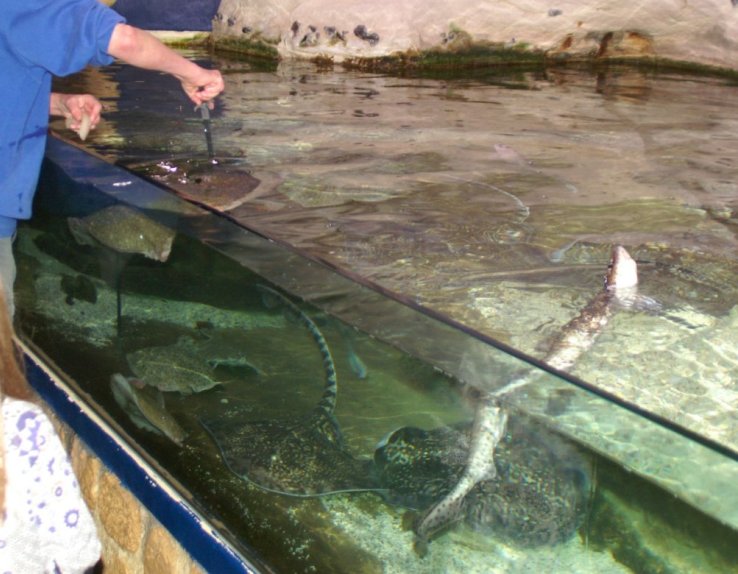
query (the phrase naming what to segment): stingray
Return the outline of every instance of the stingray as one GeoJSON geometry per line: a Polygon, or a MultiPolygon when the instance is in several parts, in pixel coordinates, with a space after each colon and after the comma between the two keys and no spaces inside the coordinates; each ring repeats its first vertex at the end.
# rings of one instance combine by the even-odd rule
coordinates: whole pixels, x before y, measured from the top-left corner
{"type": "MultiPolygon", "coordinates": [[[[496,471],[491,478],[478,482],[465,497],[455,519],[471,528],[524,548],[558,544],[568,540],[583,522],[591,481],[591,462],[575,445],[531,419],[521,415],[512,419],[495,450],[493,461],[496,471]]],[[[472,432],[471,424],[427,430],[411,427],[400,428],[381,441],[375,452],[375,461],[380,482],[386,489],[388,501],[406,508],[422,510],[438,502],[451,492],[463,473],[472,432]]]]}
{"type": "Polygon", "coordinates": [[[173,230],[151,219],[135,209],[122,205],[113,205],[83,218],[68,217],[68,225],[76,241],[81,244],[94,246],[103,245],[117,253],[126,254],[140,254],[157,261],[166,262],[170,254],[175,234],[173,230]]]}
{"type": "Polygon", "coordinates": [[[95,247],[104,246],[108,251],[103,254],[103,267],[110,267],[103,270],[106,282],[116,289],[118,332],[121,328],[122,306],[121,300],[122,274],[129,257],[135,253],[157,261],[166,262],[171,252],[172,244],[176,235],[173,230],[147,217],[139,211],[124,205],[118,204],[103,209],[83,218],[69,217],[67,221],[70,230],[77,243],[95,247]]]}
{"type": "MultiPolygon", "coordinates": [[[[493,393],[480,391],[475,408],[475,414],[464,471],[460,475],[454,487],[442,498],[431,505],[415,522],[413,529],[415,536],[415,549],[421,556],[427,552],[428,543],[433,536],[458,518],[468,495],[480,482],[494,479],[498,470],[495,465],[494,452],[504,435],[508,417],[502,403],[503,396],[529,385],[536,377],[524,372],[493,393]]],[[[544,360],[551,366],[562,371],[570,369],[581,355],[594,345],[596,340],[618,307],[626,307],[637,298],[635,290],[638,282],[636,263],[623,246],[615,245],[613,249],[604,288],[584,307],[576,317],[566,324],[544,360]]]]}
{"type": "Polygon", "coordinates": [[[226,465],[233,473],[265,490],[293,496],[318,496],[341,492],[377,490],[372,461],[356,459],[348,450],[342,433],[334,416],[337,394],[337,379],[333,360],[326,341],[314,322],[293,303],[277,292],[267,287],[260,287],[265,297],[283,302],[290,314],[296,318],[307,328],[320,350],[325,371],[325,381],[322,396],[312,411],[300,417],[246,421],[238,409],[228,412],[217,418],[200,421],[219,448],[226,465]]]}
{"type": "Polygon", "coordinates": [[[183,199],[220,211],[229,211],[240,205],[252,197],[257,188],[271,189],[274,185],[270,177],[256,176],[243,163],[240,158],[196,158],[188,157],[151,161],[122,163],[126,168],[166,186],[183,199]]]}

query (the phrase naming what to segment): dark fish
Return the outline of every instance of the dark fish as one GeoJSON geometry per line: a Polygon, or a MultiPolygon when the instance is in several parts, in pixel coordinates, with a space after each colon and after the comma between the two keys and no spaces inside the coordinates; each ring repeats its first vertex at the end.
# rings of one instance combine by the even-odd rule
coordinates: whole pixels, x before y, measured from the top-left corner
{"type": "MultiPolygon", "coordinates": [[[[480,482],[494,479],[497,472],[494,460],[495,449],[502,438],[507,421],[507,415],[500,403],[502,396],[529,384],[535,378],[529,372],[518,377],[500,389],[492,393],[480,391],[481,395],[478,399],[465,468],[454,488],[419,517],[413,528],[416,535],[416,551],[422,555],[426,554],[428,541],[450,523],[458,519],[467,495],[480,482]]],[[[638,282],[636,263],[622,246],[614,246],[603,291],[597,294],[576,317],[566,324],[544,360],[557,370],[567,370],[572,367],[579,356],[590,348],[611,317],[619,302],[632,299],[638,282]]]]}
{"type": "Polygon", "coordinates": [[[97,290],[95,285],[89,277],[80,274],[73,277],[64,273],[61,278],[61,287],[66,296],[65,300],[67,304],[72,305],[77,300],[86,301],[92,303],[96,303],[97,299],[97,290]]]}
{"type": "Polygon", "coordinates": [[[354,346],[355,334],[352,328],[341,322],[336,323],[338,329],[345,341],[347,349],[347,360],[351,370],[358,379],[365,380],[369,375],[367,366],[366,365],[356,351],[354,346]]]}
{"type": "Polygon", "coordinates": [[[358,355],[353,347],[353,345],[349,344],[348,355],[348,359],[349,365],[352,371],[356,376],[358,378],[362,380],[366,379],[368,376],[368,370],[364,362],[358,355]]]}
{"type": "MultiPolygon", "coordinates": [[[[569,539],[581,524],[585,512],[590,483],[590,463],[575,446],[536,422],[518,417],[511,421],[495,452],[494,466],[496,470],[494,478],[477,483],[463,500],[456,518],[476,530],[488,532],[498,538],[526,547],[555,544],[569,539]]],[[[469,425],[458,427],[443,427],[427,431],[411,427],[398,429],[381,442],[375,452],[375,462],[380,482],[387,490],[389,501],[413,509],[426,508],[450,494],[464,471],[469,445],[471,429],[469,425]]]]}
{"type": "Polygon", "coordinates": [[[279,293],[267,287],[261,287],[263,297],[267,303],[280,300],[286,307],[289,314],[300,321],[309,331],[321,351],[325,373],[325,384],[322,397],[311,413],[303,417],[246,422],[238,410],[225,413],[217,419],[200,421],[218,446],[229,469],[238,476],[266,490],[294,496],[316,496],[339,492],[373,490],[377,488],[371,461],[355,459],[348,450],[334,414],[337,394],[337,382],[334,364],[328,345],[315,323],[294,304],[279,293]]]}

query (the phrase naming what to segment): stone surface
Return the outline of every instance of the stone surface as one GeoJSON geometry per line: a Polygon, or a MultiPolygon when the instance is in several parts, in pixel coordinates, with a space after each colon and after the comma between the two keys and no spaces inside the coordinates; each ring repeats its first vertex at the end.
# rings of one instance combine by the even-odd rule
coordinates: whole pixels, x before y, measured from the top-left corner
{"type": "MultiPolygon", "coordinates": [[[[99,479],[102,465],[99,459],[90,455],[89,452],[79,438],[75,437],[72,444],[70,457],[73,468],[78,480],[82,494],[89,508],[95,508],[97,505],[99,485],[99,479]]],[[[70,428],[63,425],[65,429],[70,428]]],[[[72,434],[70,430],[67,434],[72,434]]]]}
{"type": "Polygon", "coordinates": [[[54,417],[55,427],[60,436],[67,437],[69,455],[84,498],[96,521],[102,545],[102,559],[105,574],[158,574],[203,574],[203,570],[168,532],[130,492],[121,485],[119,481],[86,446],[76,435],[72,429],[54,417]]]}
{"type": "Polygon", "coordinates": [[[111,536],[122,548],[130,552],[136,552],[141,545],[144,532],[144,525],[139,506],[132,494],[122,486],[116,476],[110,473],[104,473],[100,480],[98,504],[99,518],[107,534],[111,536]]]}
{"type": "Polygon", "coordinates": [[[153,574],[171,574],[177,572],[187,572],[182,564],[181,556],[176,552],[177,544],[163,527],[157,524],[150,529],[144,553],[144,571],[153,574]]]}
{"type": "Polygon", "coordinates": [[[132,565],[128,563],[124,557],[115,553],[105,552],[105,545],[104,547],[104,570],[105,574],[132,574],[136,571],[132,567],[132,565]]]}
{"type": "Polygon", "coordinates": [[[541,0],[519,0],[515,2],[448,0],[409,0],[388,5],[381,10],[371,0],[222,0],[213,22],[213,34],[216,41],[233,40],[267,44],[276,49],[281,59],[326,57],[336,62],[359,58],[375,58],[433,50],[461,52],[474,46],[490,46],[539,51],[557,59],[584,58],[660,58],[734,69],[736,64],[733,54],[738,44],[738,11],[730,0],[703,0],[699,2],[684,2],[680,0],[660,0],[623,2],[563,0],[554,3],[541,0]]]}

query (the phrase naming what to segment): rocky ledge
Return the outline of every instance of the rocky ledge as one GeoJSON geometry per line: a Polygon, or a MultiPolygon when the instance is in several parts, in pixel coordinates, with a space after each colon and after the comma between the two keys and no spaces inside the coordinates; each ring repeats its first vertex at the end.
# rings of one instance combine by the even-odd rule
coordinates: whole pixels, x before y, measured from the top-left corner
{"type": "Polygon", "coordinates": [[[374,0],[222,0],[213,22],[213,38],[216,46],[285,60],[300,59],[375,67],[404,65],[417,66],[441,64],[548,61],[582,61],[628,59],[667,62],[734,71],[738,68],[735,56],[738,40],[738,0],[702,0],[695,2],[680,0],[634,0],[618,2],[595,0],[586,3],[579,0],[521,0],[505,2],[497,0],[406,0],[394,3],[381,3],[374,0]]]}

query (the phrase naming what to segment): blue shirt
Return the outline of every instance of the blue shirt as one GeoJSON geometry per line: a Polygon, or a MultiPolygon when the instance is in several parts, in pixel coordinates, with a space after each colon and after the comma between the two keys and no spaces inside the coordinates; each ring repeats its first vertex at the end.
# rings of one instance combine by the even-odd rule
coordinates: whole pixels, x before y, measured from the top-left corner
{"type": "Polygon", "coordinates": [[[29,218],[45,147],[48,124],[52,75],[63,76],[80,71],[88,65],[107,65],[114,59],[106,52],[116,24],[126,21],[123,17],[95,0],[3,0],[0,18],[0,100],[2,107],[0,114],[0,237],[8,237],[14,233],[17,220],[29,218]]]}

